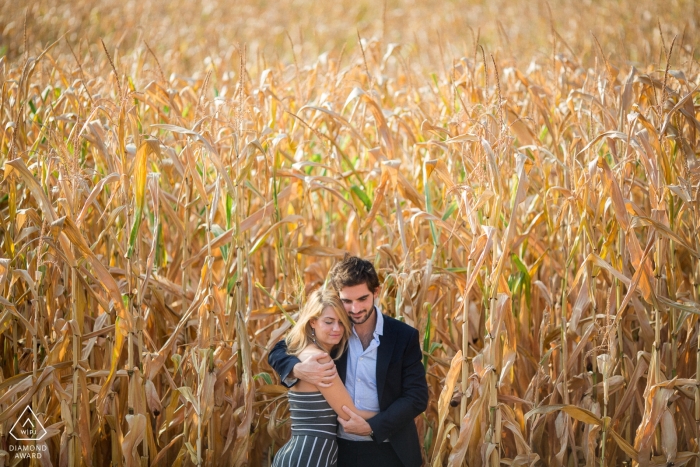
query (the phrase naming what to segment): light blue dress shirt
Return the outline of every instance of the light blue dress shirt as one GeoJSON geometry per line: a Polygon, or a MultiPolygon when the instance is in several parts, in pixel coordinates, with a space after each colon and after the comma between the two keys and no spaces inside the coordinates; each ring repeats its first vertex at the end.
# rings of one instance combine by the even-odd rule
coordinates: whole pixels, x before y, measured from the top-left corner
{"type": "MultiPolygon", "coordinates": [[[[379,336],[383,335],[383,316],[379,307],[375,307],[377,319],[372,341],[365,350],[355,330],[354,325],[348,340],[348,349],[345,385],[357,409],[378,412],[380,411],[377,389],[376,371],[378,348],[380,341],[379,336]]],[[[338,437],[348,440],[357,441],[372,441],[371,436],[362,436],[346,433],[339,423],[338,428],[338,437]]]]}

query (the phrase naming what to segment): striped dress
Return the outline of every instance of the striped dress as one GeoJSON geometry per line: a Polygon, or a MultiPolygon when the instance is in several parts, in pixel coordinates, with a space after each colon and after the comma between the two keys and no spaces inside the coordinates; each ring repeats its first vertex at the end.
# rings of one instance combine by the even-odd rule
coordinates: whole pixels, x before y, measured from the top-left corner
{"type": "Polygon", "coordinates": [[[320,392],[300,392],[288,391],[292,437],[276,454],[273,462],[272,467],[335,467],[337,463],[338,446],[336,441],[337,421],[336,414],[320,392]]]}

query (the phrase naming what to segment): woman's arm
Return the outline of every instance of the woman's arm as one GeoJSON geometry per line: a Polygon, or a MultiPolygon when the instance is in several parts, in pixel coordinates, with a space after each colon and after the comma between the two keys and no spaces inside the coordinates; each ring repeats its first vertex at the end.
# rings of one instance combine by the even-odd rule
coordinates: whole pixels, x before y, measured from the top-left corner
{"type": "MultiPolygon", "coordinates": [[[[371,418],[378,413],[376,412],[358,409],[354,404],[352,399],[346,388],[337,373],[333,379],[332,384],[328,387],[318,387],[321,393],[337,414],[340,417],[347,421],[351,419],[341,407],[345,406],[366,420],[371,418]]],[[[330,356],[325,359],[319,359],[319,363],[325,363],[330,360],[330,356]]]]}
{"type": "MultiPolygon", "coordinates": [[[[268,363],[280,376],[281,381],[284,386],[290,388],[296,385],[300,381],[305,381],[315,386],[320,387],[328,384],[337,373],[334,362],[327,358],[323,359],[324,363],[320,364],[315,356],[307,352],[303,360],[296,356],[287,354],[287,348],[285,340],[281,339],[274,347],[268,356],[268,363]]],[[[318,356],[325,355],[321,352],[317,352],[318,356]]]]}

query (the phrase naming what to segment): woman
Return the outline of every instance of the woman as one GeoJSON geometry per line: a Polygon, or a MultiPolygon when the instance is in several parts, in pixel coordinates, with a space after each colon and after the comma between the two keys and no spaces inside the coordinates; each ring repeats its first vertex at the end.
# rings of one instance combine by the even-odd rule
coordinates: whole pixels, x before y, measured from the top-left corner
{"type": "MultiPolygon", "coordinates": [[[[295,386],[295,390],[288,391],[292,430],[292,438],[276,453],[272,467],[305,466],[336,467],[338,450],[336,441],[337,415],[348,421],[350,419],[341,407],[346,406],[364,418],[369,419],[377,413],[357,409],[339,377],[337,375],[329,388],[320,388],[300,380],[295,386]]],[[[329,355],[328,360],[320,360],[321,364],[340,357],[345,349],[351,329],[351,325],[340,299],[333,290],[320,290],[313,291],[300,313],[297,322],[290,331],[286,339],[288,354],[304,359],[314,354],[323,353],[329,355]]]]}

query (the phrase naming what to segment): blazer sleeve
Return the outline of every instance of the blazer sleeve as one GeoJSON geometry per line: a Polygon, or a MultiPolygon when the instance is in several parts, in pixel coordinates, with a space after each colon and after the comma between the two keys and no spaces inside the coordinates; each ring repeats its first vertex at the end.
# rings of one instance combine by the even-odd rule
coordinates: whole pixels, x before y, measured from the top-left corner
{"type": "Polygon", "coordinates": [[[275,344],[275,345],[268,355],[268,363],[279,375],[283,385],[289,388],[298,382],[298,379],[288,377],[292,372],[295,365],[301,361],[295,356],[291,356],[287,354],[287,347],[284,338],[275,344]]]}
{"type": "Polygon", "coordinates": [[[419,343],[419,336],[416,330],[412,328],[412,333],[404,351],[402,362],[402,385],[401,396],[397,399],[385,410],[372,417],[368,422],[374,433],[374,439],[377,443],[381,443],[392,436],[397,431],[404,428],[409,423],[413,423],[414,418],[426,410],[428,402],[428,388],[422,361],[422,354],[419,343]]]}

